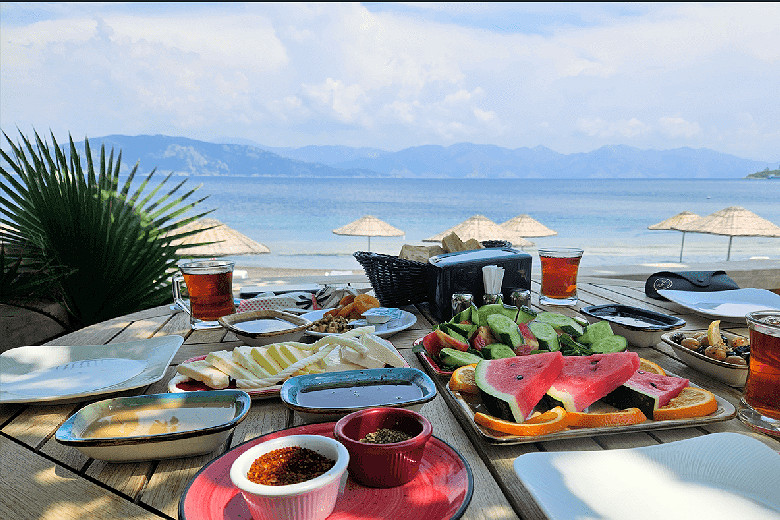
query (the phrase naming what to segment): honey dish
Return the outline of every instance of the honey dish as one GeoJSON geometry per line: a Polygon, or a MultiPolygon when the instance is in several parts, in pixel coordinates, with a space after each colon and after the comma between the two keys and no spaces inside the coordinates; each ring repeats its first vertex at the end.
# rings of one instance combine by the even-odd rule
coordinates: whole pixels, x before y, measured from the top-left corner
{"type": "Polygon", "coordinates": [[[320,435],[291,435],[262,442],[248,449],[237,458],[230,467],[230,479],[240,491],[254,520],[322,520],[330,515],[346,485],[348,464],[350,456],[345,446],[331,438],[320,435]],[[282,459],[289,468],[297,464],[296,472],[305,476],[295,479],[285,474],[284,468],[277,463],[282,459]],[[313,471],[314,462],[323,469],[329,467],[326,471],[313,471]],[[285,484],[288,480],[295,483],[285,484]]]}
{"type": "Polygon", "coordinates": [[[62,444],[74,447],[89,457],[115,462],[163,459],[198,455],[211,452],[224,442],[232,431],[245,417],[250,407],[251,400],[248,394],[239,390],[213,391],[154,394],[108,399],[89,404],[79,410],[62,424],[55,434],[55,439],[62,444]]]}
{"type": "Polygon", "coordinates": [[[349,472],[350,477],[361,484],[371,487],[384,488],[399,486],[411,481],[417,475],[426,444],[430,440],[432,433],[432,425],[423,415],[408,409],[383,407],[360,410],[342,418],[335,424],[334,435],[346,448],[350,453],[349,472]]]}
{"type": "Polygon", "coordinates": [[[247,344],[254,346],[262,346],[273,343],[292,341],[297,341],[301,339],[305,331],[312,323],[306,318],[282,311],[274,310],[261,310],[233,314],[222,317],[218,320],[221,325],[247,344]]]}
{"type": "Polygon", "coordinates": [[[407,408],[418,412],[423,405],[436,397],[437,391],[433,380],[419,369],[404,367],[401,368],[381,368],[301,375],[290,378],[283,384],[280,394],[282,401],[290,408],[299,414],[304,422],[322,422],[336,420],[348,414],[362,409],[376,407],[388,407],[407,408]]]}
{"type": "Polygon", "coordinates": [[[617,304],[584,307],[580,311],[591,322],[603,320],[609,322],[614,334],[625,337],[629,344],[638,347],[651,347],[659,343],[663,334],[683,327],[686,323],[683,319],[647,309],[617,304]]]}

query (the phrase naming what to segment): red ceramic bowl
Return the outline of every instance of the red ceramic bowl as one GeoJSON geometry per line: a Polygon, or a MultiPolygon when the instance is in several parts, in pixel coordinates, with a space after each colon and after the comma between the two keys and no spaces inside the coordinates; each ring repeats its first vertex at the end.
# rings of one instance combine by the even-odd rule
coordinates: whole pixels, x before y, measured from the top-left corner
{"type": "Polygon", "coordinates": [[[334,437],[346,447],[350,455],[348,470],[351,477],[356,481],[369,487],[386,488],[398,486],[409,482],[416,476],[426,445],[432,434],[431,422],[418,413],[404,408],[369,408],[352,413],[340,419],[335,426],[334,437]],[[359,442],[367,435],[382,428],[386,428],[401,431],[413,437],[401,442],[382,444],[359,442]]]}

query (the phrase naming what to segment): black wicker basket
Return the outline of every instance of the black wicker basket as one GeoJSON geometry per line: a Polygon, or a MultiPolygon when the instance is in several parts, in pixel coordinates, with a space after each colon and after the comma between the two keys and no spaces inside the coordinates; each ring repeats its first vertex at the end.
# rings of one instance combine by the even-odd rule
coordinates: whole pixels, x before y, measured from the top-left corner
{"type": "Polygon", "coordinates": [[[399,307],[426,301],[427,297],[426,275],[428,264],[399,258],[394,256],[362,251],[357,251],[353,255],[363,268],[371,283],[377,298],[384,307],[399,307]]]}
{"type": "MultiPolygon", "coordinates": [[[[356,260],[360,263],[369,279],[377,298],[384,307],[400,307],[427,301],[428,297],[427,276],[429,264],[404,259],[394,256],[362,251],[358,251],[353,254],[356,260]]],[[[506,241],[494,240],[480,242],[485,248],[503,247],[511,247],[511,243],[506,241]]]]}

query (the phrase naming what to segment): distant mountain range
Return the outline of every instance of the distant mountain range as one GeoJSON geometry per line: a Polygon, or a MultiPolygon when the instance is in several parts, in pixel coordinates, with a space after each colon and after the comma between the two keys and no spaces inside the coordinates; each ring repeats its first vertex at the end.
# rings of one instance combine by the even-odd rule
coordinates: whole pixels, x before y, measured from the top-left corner
{"type": "Polygon", "coordinates": [[[644,150],[627,146],[605,146],[587,153],[562,154],[545,147],[508,149],[496,146],[464,143],[447,146],[428,145],[413,147],[394,152],[372,148],[355,148],[343,146],[307,146],[299,148],[283,148],[244,144],[218,144],[180,137],[143,135],[139,136],[112,135],[89,139],[94,153],[104,143],[108,149],[122,150],[123,165],[128,169],[139,160],[142,173],[157,167],[158,172],[185,175],[291,176],[298,177],[398,177],[435,178],[744,178],[749,174],[775,165],[770,163],[745,159],[707,149],[680,148],[669,150],[644,150]]]}

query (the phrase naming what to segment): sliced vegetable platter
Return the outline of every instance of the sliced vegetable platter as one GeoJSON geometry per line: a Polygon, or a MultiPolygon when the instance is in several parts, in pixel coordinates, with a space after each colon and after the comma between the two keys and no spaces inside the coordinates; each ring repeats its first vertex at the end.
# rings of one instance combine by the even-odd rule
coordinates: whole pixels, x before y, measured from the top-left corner
{"type": "Polygon", "coordinates": [[[708,391],[690,384],[689,380],[666,373],[661,367],[626,350],[627,342],[624,337],[613,334],[610,324],[605,321],[589,324],[559,313],[541,312],[499,304],[469,308],[416,342],[415,350],[428,370],[448,380],[444,396],[455,403],[451,407],[462,423],[491,443],[523,443],[621,432],[684,427],[729,419],[735,415],[735,406],[708,391]]]}
{"type": "MultiPolygon", "coordinates": [[[[590,427],[571,429],[540,435],[512,435],[495,430],[477,423],[474,418],[477,412],[488,413],[479,395],[452,390],[447,384],[446,391],[442,392],[446,399],[455,403],[451,408],[462,424],[471,429],[484,440],[492,444],[518,444],[593,436],[598,435],[689,427],[728,420],[734,417],[736,413],[735,407],[726,400],[716,394],[715,398],[718,406],[715,412],[706,416],[658,421],[650,419],[638,424],[614,426],[590,427]]],[[[604,413],[615,412],[615,408],[599,401],[590,407],[589,411],[593,413],[604,413]]],[[[667,375],[675,375],[667,372],[667,375]]]]}
{"type": "Polygon", "coordinates": [[[623,336],[615,335],[608,321],[600,321],[590,324],[583,318],[573,318],[562,314],[550,312],[537,312],[527,307],[520,308],[501,304],[489,304],[478,308],[473,305],[446,322],[439,324],[434,331],[414,342],[414,350],[429,371],[442,378],[449,378],[454,370],[461,366],[476,363],[482,359],[492,359],[550,351],[560,351],[564,355],[584,356],[592,354],[626,351],[627,341],[623,336]]]}

